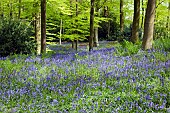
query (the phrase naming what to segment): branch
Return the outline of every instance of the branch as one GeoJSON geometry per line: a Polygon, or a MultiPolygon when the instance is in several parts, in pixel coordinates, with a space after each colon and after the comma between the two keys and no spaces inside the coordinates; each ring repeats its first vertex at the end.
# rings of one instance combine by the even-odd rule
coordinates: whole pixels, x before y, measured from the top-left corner
{"type": "Polygon", "coordinates": [[[157,9],[158,7],[158,6],[162,4],[164,1],[164,0],[161,1],[161,3],[160,1],[156,7],[157,9]]]}

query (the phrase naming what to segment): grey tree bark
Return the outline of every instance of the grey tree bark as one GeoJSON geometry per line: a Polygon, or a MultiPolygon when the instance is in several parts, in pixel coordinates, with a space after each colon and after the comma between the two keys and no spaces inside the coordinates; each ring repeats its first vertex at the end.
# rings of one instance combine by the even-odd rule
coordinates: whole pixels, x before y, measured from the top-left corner
{"type": "Polygon", "coordinates": [[[62,23],[63,23],[61,18],[60,23],[60,34],[59,41],[59,45],[63,44],[62,43],[61,39],[62,37],[62,23]]]}
{"type": "MultiPolygon", "coordinates": [[[[98,35],[98,27],[97,26],[95,27],[94,28],[94,45],[92,46],[97,47],[99,46],[98,35]]],[[[100,14],[98,6],[96,6],[97,17],[98,16],[100,16],[100,14]]],[[[96,24],[98,25],[98,23],[96,24]]]]}
{"type": "Polygon", "coordinates": [[[154,25],[155,14],[156,6],[156,0],[148,0],[146,12],[144,26],[144,35],[142,44],[142,48],[145,50],[153,48],[152,47],[153,39],[154,25]]]}

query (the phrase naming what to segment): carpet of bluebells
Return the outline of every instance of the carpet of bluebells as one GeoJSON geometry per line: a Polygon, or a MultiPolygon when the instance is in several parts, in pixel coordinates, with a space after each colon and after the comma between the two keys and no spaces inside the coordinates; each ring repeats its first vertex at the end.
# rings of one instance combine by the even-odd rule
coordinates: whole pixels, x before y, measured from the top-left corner
{"type": "Polygon", "coordinates": [[[119,54],[116,48],[106,48],[95,50],[91,52],[83,51],[76,52],[66,48],[55,47],[54,49],[58,52],[50,57],[34,56],[20,56],[13,58],[0,58],[0,112],[4,113],[13,112],[27,113],[36,112],[47,113],[45,112],[56,113],[137,113],[161,112],[163,113],[170,112],[170,53],[162,50],[154,50],[144,51],[140,50],[137,54],[126,56],[119,55],[119,54]]]}

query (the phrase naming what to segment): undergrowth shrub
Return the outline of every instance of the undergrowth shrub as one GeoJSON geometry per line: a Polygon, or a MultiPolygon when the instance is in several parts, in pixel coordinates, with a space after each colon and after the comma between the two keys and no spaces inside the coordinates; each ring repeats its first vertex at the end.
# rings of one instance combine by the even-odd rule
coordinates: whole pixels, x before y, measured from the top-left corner
{"type": "Polygon", "coordinates": [[[127,56],[138,53],[138,52],[141,47],[141,42],[134,44],[131,42],[126,40],[122,40],[124,41],[120,44],[122,45],[118,47],[117,50],[118,51],[120,55],[125,56],[127,56]]]}
{"type": "Polygon", "coordinates": [[[34,40],[30,38],[32,33],[32,29],[25,23],[21,22],[17,20],[11,20],[5,19],[0,21],[0,56],[6,56],[16,54],[29,54],[35,52],[36,52],[36,44],[34,40]]]}
{"type": "Polygon", "coordinates": [[[166,51],[170,51],[170,38],[166,37],[168,38],[164,38],[162,37],[160,38],[156,40],[155,39],[154,48],[160,49],[164,49],[166,51]]]}

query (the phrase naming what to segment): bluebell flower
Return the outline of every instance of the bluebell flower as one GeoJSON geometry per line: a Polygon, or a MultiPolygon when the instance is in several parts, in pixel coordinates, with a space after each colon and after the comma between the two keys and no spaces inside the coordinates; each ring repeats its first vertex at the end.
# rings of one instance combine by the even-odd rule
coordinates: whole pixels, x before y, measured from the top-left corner
{"type": "Polygon", "coordinates": [[[0,74],[3,70],[2,67],[1,69],[0,67],[0,74]]]}
{"type": "Polygon", "coordinates": [[[58,105],[59,104],[58,100],[54,99],[53,99],[52,103],[53,107],[54,105],[58,105]]]}
{"type": "Polygon", "coordinates": [[[152,108],[153,106],[154,108],[154,104],[151,100],[151,102],[149,102],[148,107],[152,108]]]}
{"type": "Polygon", "coordinates": [[[163,109],[165,108],[165,104],[164,103],[158,108],[163,109]]]}
{"type": "Polygon", "coordinates": [[[117,99],[119,102],[121,99],[120,95],[117,99]]]}
{"type": "Polygon", "coordinates": [[[64,95],[63,94],[59,88],[58,92],[60,95],[64,95]]]}

